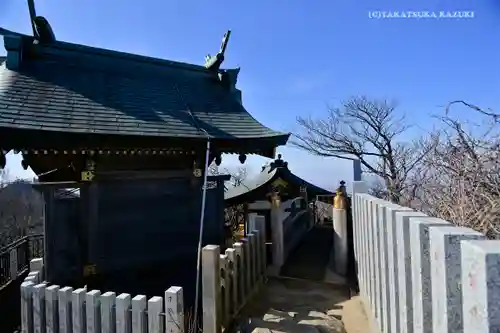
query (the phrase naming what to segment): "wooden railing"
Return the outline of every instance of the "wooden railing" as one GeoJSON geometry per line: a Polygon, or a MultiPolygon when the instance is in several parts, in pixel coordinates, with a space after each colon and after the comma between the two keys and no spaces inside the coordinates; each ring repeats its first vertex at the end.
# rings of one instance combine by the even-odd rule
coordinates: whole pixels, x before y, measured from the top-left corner
{"type": "Polygon", "coordinates": [[[16,279],[24,271],[28,268],[30,260],[37,257],[43,257],[43,252],[44,248],[43,241],[44,239],[42,234],[26,236],[8,245],[0,250],[0,290],[11,281],[16,279]]]}

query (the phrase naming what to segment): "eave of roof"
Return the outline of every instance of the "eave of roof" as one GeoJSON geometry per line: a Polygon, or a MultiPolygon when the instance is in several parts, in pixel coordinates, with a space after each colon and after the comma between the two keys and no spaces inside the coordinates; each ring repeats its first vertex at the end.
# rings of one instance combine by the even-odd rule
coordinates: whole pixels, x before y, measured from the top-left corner
{"type": "Polygon", "coordinates": [[[297,176],[290,171],[287,166],[273,168],[268,164],[256,178],[247,182],[244,182],[239,186],[232,188],[225,192],[225,200],[232,201],[238,200],[238,197],[251,195],[254,192],[259,190],[276,179],[282,177],[285,181],[304,186],[307,188],[308,193],[313,193],[316,195],[332,195],[334,193],[312,184],[297,176]]]}
{"type": "MultiPolygon", "coordinates": [[[[0,62],[0,128],[51,131],[63,133],[76,133],[165,138],[181,138],[206,139],[207,135],[214,140],[234,141],[244,139],[256,140],[255,145],[277,146],[285,144],[290,134],[271,130],[254,119],[220,81],[218,74],[201,66],[85,46],[58,41],[48,45],[34,45],[31,37],[18,35],[22,40],[22,54],[18,68],[8,68],[8,62],[0,62]]],[[[10,47],[7,52],[17,52],[10,47]]]]}

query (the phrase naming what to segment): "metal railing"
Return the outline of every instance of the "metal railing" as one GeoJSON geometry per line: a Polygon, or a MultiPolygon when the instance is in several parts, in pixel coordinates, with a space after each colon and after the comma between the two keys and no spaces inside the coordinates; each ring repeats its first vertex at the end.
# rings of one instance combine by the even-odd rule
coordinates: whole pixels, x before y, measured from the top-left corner
{"type": "Polygon", "coordinates": [[[13,274],[14,268],[12,268],[10,264],[14,263],[18,266],[14,270],[19,274],[28,268],[30,260],[37,257],[42,257],[44,252],[44,238],[43,234],[36,234],[23,237],[12,243],[0,249],[0,289],[8,283],[14,278],[13,274]],[[12,259],[14,255],[15,260],[12,259]]]}

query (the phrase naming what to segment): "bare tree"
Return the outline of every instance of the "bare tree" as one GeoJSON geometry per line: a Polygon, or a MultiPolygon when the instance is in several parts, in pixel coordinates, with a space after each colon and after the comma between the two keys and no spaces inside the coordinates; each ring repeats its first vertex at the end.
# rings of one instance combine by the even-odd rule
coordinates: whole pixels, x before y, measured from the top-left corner
{"type": "Polygon", "coordinates": [[[450,103],[446,109],[445,116],[436,117],[444,126],[441,130],[429,135],[425,143],[432,148],[422,161],[420,169],[412,174],[412,178],[406,181],[418,187],[411,205],[431,215],[445,219],[458,225],[469,227],[484,233],[491,238],[500,238],[500,116],[492,112],[462,101],[455,101],[450,103]],[[478,113],[480,122],[467,123],[451,116],[451,107],[455,104],[461,104],[478,113]]]}
{"type": "Polygon", "coordinates": [[[22,180],[17,180],[11,181],[8,175],[8,171],[4,169],[0,173],[0,247],[4,246],[14,241],[19,238],[30,234],[42,232],[43,222],[43,209],[44,205],[43,200],[40,194],[34,190],[30,183],[22,180]]]}
{"type": "Polygon", "coordinates": [[[292,144],[315,155],[337,157],[353,156],[359,159],[365,172],[373,174],[383,182],[386,190],[387,199],[399,204],[407,184],[406,180],[427,151],[414,143],[407,143],[402,141],[400,136],[409,128],[404,122],[404,117],[396,114],[396,104],[383,100],[371,100],[366,97],[360,97],[353,97],[341,103],[341,107],[329,108],[327,117],[318,119],[298,117],[298,122],[301,128],[300,132],[296,134],[292,144]]]}

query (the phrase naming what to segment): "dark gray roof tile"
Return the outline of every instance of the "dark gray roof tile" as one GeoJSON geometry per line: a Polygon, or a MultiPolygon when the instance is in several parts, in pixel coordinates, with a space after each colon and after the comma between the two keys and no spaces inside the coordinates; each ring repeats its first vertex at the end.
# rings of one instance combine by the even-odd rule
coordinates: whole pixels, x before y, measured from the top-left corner
{"type": "Polygon", "coordinates": [[[257,121],[234,99],[226,88],[221,85],[216,74],[200,66],[173,62],[58,42],[49,47],[43,46],[39,54],[44,54],[40,59],[24,61],[18,70],[10,70],[0,58],[0,128],[42,129],[51,131],[171,137],[206,137],[198,128],[203,128],[210,136],[221,139],[276,138],[278,145],[286,143],[289,135],[266,128],[257,121]]]}

